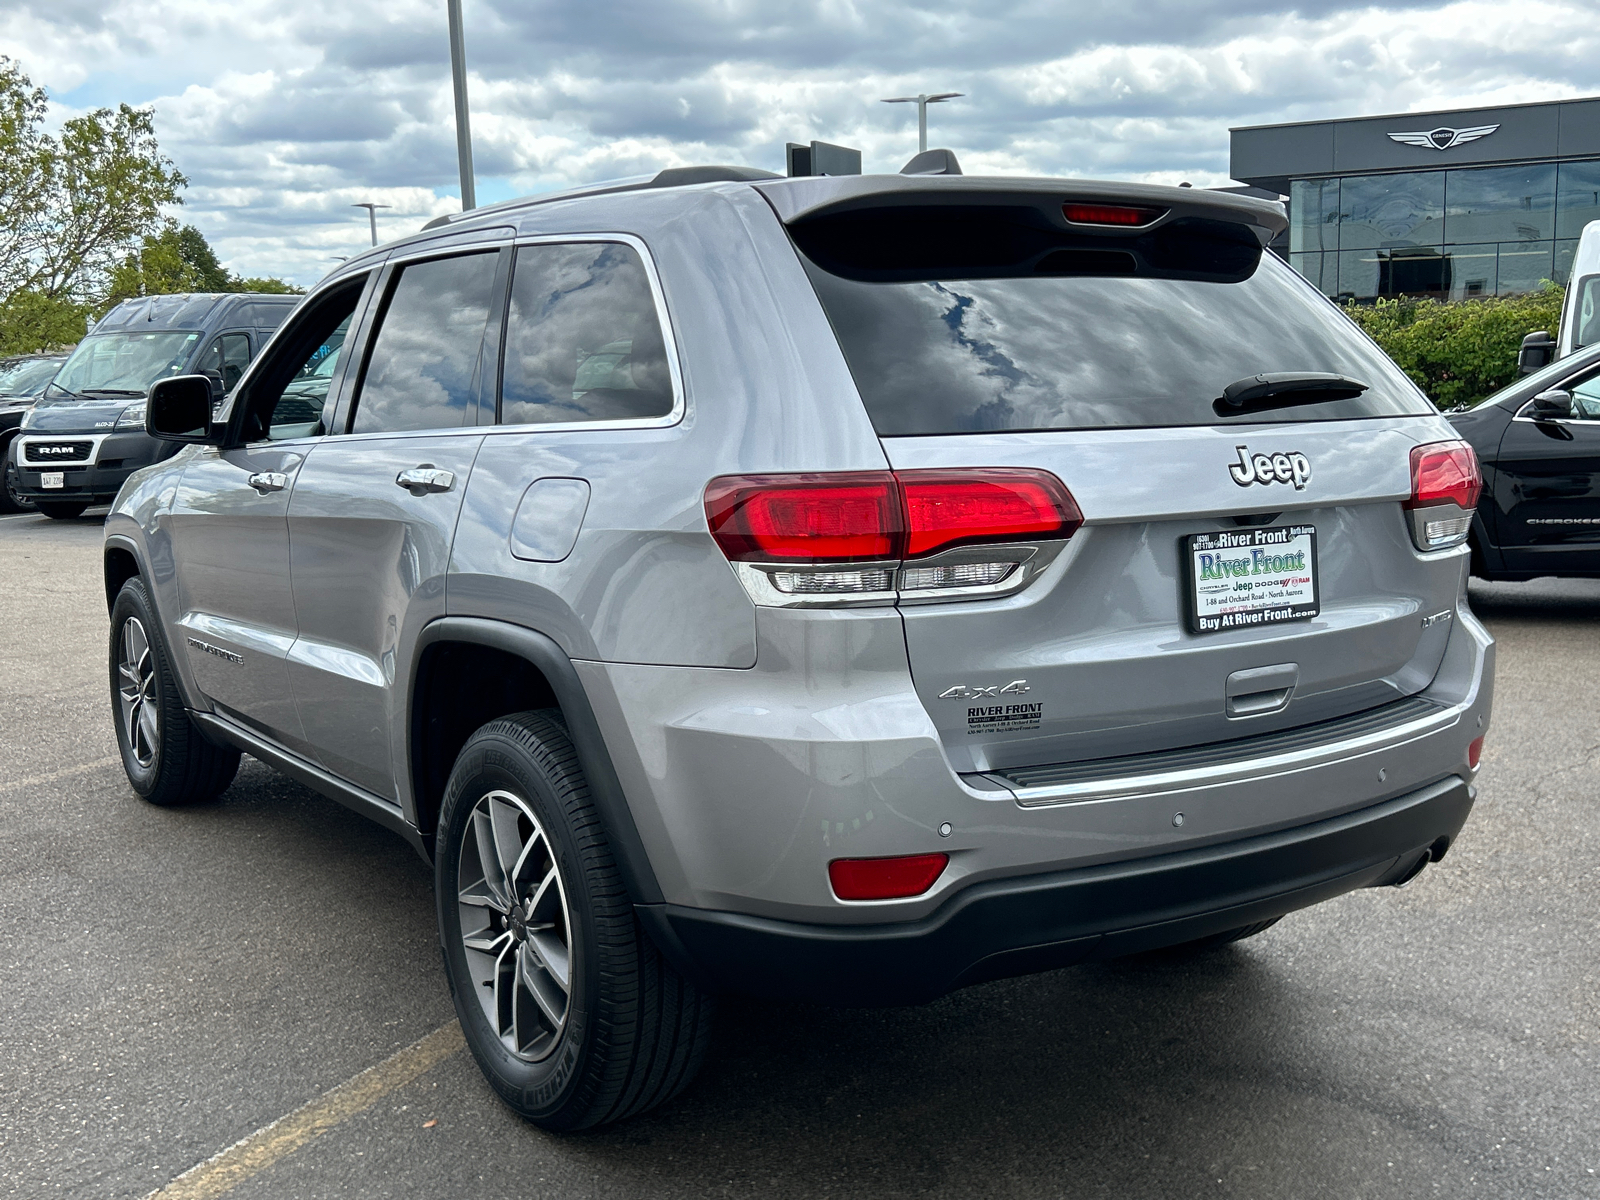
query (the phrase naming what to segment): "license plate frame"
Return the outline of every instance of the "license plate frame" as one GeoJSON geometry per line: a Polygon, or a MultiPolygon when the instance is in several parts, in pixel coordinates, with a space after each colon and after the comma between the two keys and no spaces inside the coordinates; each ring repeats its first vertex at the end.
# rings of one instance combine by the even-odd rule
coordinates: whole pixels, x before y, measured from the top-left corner
{"type": "Polygon", "coordinates": [[[41,472],[41,489],[65,489],[65,472],[58,471],[41,472]]]}
{"type": "Polygon", "coordinates": [[[1320,614],[1320,568],[1315,527],[1309,524],[1218,531],[1186,535],[1181,541],[1187,625],[1190,633],[1205,634],[1264,627],[1300,620],[1308,620],[1320,614]],[[1202,555],[1213,555],[1213,562],[1202,561],[1202,555]],[[1300,555],[1298,564],[1285,561],[1300,555]]]}

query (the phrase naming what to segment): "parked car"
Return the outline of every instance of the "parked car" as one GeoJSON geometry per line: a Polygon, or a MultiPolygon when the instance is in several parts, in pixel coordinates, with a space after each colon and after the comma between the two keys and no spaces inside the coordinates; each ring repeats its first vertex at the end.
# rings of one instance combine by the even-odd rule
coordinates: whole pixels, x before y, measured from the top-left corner
{"type": "Polygon", "coordinates": [[[67,357],[65,353],[41,353],[15,356],[0,360],[0,476],[4,477],[0,490],[0,513],[15,513],[32,507],[25,498],[17,494],[15,477],[7,462],[9,447],[26,413],[32,406],[39,393],[51,380],[67,357]]]}
{"type": "Polygon", "coordinates": [[[124,301],[98,322],[40,394],[25,418],[7,461],[16,495],[54,519],[76,517],[92,504],[109,502],[133,471],[172,454],[173,446],[148,437],[143,428],[146,392],[156,380],[187,374],[206,375],[218,401],[238,380],[253,356],[299,300],[299,296],[244,293],[163,295],[124,301]]]}
{"type": "Polygon", "coordinates": [[[205,380],[172,377],[151,388],[147,428],[185,448],[129,478],[104,528],[113,705],[123,763],[135,792],[163,806],[216,796],[247,752],[396,831],[433,862],[444,964],[466,1039],[489,1081],[519,1114],[553,1129],[589,1127],[650,1108],[686,1085],[707,1045],[711,995],[726,990],[851,1005],[916,1003],[982,980],[1179,944],[1214,946],[1259,933],[1288,912],[1356,888],[1404,883],[1449,849],[1467,818],[1490,707],[1493,643],[1464,601],[1467,529],[1480,484],[1474,455],[1405,376],[1329,302],[1262,246],[1285,227],[1279,205],[1208,191],[1080,180],[898,176],[782,179],[743,169],[708,168],[477,210],[352,259],[312,292],[213,418],[205,380]]]}
{"type": "Polygon", "coordinates": [[[1487,579],[1524,580],[1542,576],[1600,577],[1600,346],[1590,344],[1495,393],[1466,411],[1449,413],[1446,418],[1472,446],[1482,464],[1485,484],[1472,524],[1473,574],[1487,579]]]}

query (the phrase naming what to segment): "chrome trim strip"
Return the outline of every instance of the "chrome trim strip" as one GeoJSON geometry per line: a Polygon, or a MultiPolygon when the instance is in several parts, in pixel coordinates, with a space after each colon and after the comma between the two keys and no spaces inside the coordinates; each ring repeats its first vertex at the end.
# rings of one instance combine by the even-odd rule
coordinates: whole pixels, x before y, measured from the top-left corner
{"type": "Polygon", "coordinates": [[[1029,788],[1016,785],[993,771],[981,773],[983,779],[1010,790],[1021,807],[1035,807],[1191,790],[1269,774],[1281,774],[1323,765],[1380,750],[1391,749],[1455,726],[1472,706],[1469,701],[1396,726],[1311,747],[1182,770],[1158,772],[1103,781],[1091,780],[1069,784],[1029,788]]]}
{"type": "Polygon", "coordinates": [[[516,237],[514,247],[557,244],[616,243],[627,245],[637,253],[644,265],[662,333],[673,391],[673,406],[669,413],[660,417],[610,421],[553,423],[549,424],[500,424],[479,427],[492,436],[503,433],[547,433],[664,428],[680,424],[688,410],[678,347],[656,264],[646,243],[635,235],[618,232],[593,232],[588,233],[537,235],[516,237]]]}

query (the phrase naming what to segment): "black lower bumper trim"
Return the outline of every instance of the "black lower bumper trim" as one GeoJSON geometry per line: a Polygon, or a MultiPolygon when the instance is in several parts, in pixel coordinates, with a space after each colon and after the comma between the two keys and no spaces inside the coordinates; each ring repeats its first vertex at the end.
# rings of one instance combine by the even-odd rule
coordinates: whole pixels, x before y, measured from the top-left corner
{"type": "Polygon", "coordinates": [[[667,956],[704,986],[779,998],[849,1005],[890,1005],[922,1002],[969,984],[1173,945],[1292,911],[1353,890],[1402,878],[1424,850],[1453,842],[1471,810],[1474,793],[1454,775],[1428,787],[1343,816],[1245,840],[1127,862],[979,883],[960,891],[929,917],[913,922],[873,925],[816,925],[671,905],[638,905],[641,918],[667,956]]]}

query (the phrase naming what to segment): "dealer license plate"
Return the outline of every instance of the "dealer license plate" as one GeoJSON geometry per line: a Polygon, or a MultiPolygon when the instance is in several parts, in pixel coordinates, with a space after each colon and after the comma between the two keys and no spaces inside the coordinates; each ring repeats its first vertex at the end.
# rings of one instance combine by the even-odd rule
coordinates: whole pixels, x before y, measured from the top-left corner
{"type": "Polygon", "coordinates": [[[45,489],[64,489],[65,472],[42,472],[41,477],[41,487],[45,489]]]}
{"type": "Polygon", "coordinates": [[[1188,577],[1190,631],[1200,633],[1267,625],[1317,616],[1320,610],[1317,577],[1316,533],[1312,525],[1275,528],[1242,529],[1190,535],[1183,540],[1188,577]]]}

